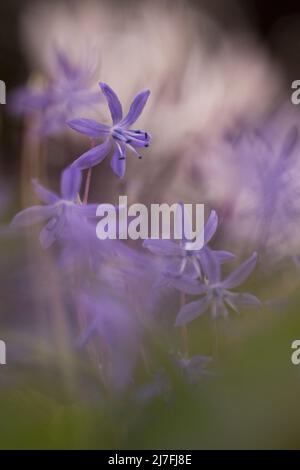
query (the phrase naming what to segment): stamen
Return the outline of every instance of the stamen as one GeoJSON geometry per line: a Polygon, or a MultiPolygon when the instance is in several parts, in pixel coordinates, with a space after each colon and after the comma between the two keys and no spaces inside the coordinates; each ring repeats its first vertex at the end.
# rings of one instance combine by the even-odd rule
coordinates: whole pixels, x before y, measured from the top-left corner
{"type": "Polygon", "coordinates": [[[120,156],[119,156],[118,160],[125,160],[125,155],[123,150],[121,146],[117,141],[116,144],[118,148],[120,156]]]}
{"type": "Polygon", "coordinates": [[[141,156],[132,145],[128,144],[128,146],[135,155],[140,159],[142,158],[142,154],[141,156]]]}
{"type": "Polygon", "coordinates": [[[140,143],[140,142],[147,141],[149,142],[150,138],[149,134],[146,132],[139,131],[139,133],[133,130],[126,130],[126,135],[130,137],[133,140],[140,143]]]}

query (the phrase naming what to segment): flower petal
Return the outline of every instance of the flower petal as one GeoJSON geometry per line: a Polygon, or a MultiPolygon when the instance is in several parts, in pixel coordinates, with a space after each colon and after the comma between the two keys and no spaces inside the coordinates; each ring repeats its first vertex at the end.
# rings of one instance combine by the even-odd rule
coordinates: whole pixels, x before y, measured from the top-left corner
{"type": "Polygon", "coordinates": [[[68,126],[70,127],[76,131],[88,136],[92,138],[97,138],[105,136],[109,133],[110,129],[109,126],[102,124],[90,119],[80,118],[76,119],[74,119],[67,122],[68,126]]]}
{"type": "Polygon", "coordinates": [[[188,276],[179,276],[165,275],[165,279],[167,279],[169,284],[170,285],[175,288],[181,291],[191,295],[200,295],[207,292],[208,288],[208,286],[197,281],[188,276]]]}
{"type": "Polygon", "coordinates": [[[57,65],[59,69],[65,77],[65,78],[69,80],[73,80],[77,76],[78,72],[78,69],[70,63],[67,54],[62,51],[58,49],[57,48],[55,52],[57,65]]]}
{"type": "Polygon", "coordinates": [[[33,186],[36,194],[39,199],[46,204],[52,204],[56,203],[59,199],[59,197],[53,192],[49,190],[43,186],[35,179],[31,181],[33,186]]]}
{"type": "Polygon", "coordinates": [[[77,159],[72,165],[81,170],[89,168],[94,166],[98,164],[107,156],[110,151],[111,147],[111,141],[112,140],[108,139],[100,145],[94,147],[86,152],[77,159]]]}
{"type": "Polygon", "coordinates": [[[228,251],[220,250],[211,250],[218,260],[220,264],[221,264],[232,261],[233,260],[236,258],[236,255],[228,251]]]}
{"type": "Polygon", "coordinates": [[[238,293],[226,292],[225,296],[224,294],[224,299],[228,305],[236,311],[237,311],[237,313],[240,308],[249,307],[253,307],[257,308],[261,306],[261,301],[255,296],[251,294],[245,293],[238,293]]]}
{"type": "Polygon", "coordinates": [[[150,90],[145,90],[136,95],[131,105],[128,113],[124,119],[120,122],[120,126],[128,127],[129,126],[133,124],[138,118],[142,112],[150,94],[150,90]]]}
{"type": "Polygon", "coordinates": [[[33,206],[28,208],[27,208],[17,214],[13,219],[11,223],[11,227],[24,227],[36,224],[43,222],[48,219],[54,214],[55,210],[52,206],[33,206]]]}
{"type": "Polygon", "coordinates": [[[43,110],[49,103],[49,93],[46,91],[42,93],[37,93],[31,90],[26,87],[22,87],[11,93],[8,97],[8,104],[10,111],[14,114],[21,114],[26,113],[32,110],[43,110]]]}
{"type": "Polygon", "coordinates": [[[108,85],[104,83],[99,83],[100,87],[107,101],[110,111],[113,123],[114,124],[115,124],[121,121],[123,115],[122,106],[116,94],[108,85]]]}
{"type": "Polygon", "coordinates": [[[120,144],[116,143],[114,152],[111,161],[111,167],[114,172],[119,178],[123,178],[125,174],[126,167],[125,148],[124,144],[120,143],[120,144]]]}
{"type": "Polygon", "coordinates": [[[214,251],[209,248],[205,246],[197,255],[204,273],[210,282],[211,283],[216,283],[220,281],[221,270],[220,267],[220,262],[216,256],[215,255],[214,251]]]}
{"type": "Polygon", "coordinates": [[[61,178],[61,195],[63,199],[73,201],[75,200],[80,190],[82,175],[80,170],[74,166],[68,166],[63,172],[61,178]]]}
{"type": "Polygon", "coordinates": [[[183,306],[180,310],[177,316],[175,326],[182,326],[190,322],[206,312],[207,309],[209,305],[209,300],[206,295],[205,297],[204,297],[197,301],[191,302],[183,306]]]}
{"type": "Polygon", "coordinates": [[[157,255],[166,256],[180,256],[182,253],[182,249],[179,244],[171,240],[163,239],[147,239],[143,241],[143,246],[153,253],[157,255]]]}
{"type": "Polygon", "coordinates": [[[85,217],[91,218],[95,218],[97,217],[96,213],[99,206],[98,204],[81,204],[83,205],[78,205],[77,208],[79,214],[85,217]]]}
{"type": "Polygon", "coordinates": [[[248,277],[253,270],[256,264],[257,260],[257,254],[255,251],[250,257],[249,259],[244,262],[229,275],[225,280],[220,283],[221,286],[226,289],[230,289],[235,287],[243,283],[248,277]]]}
{"type": "Polygon", "coordinates": [[[218,217],[216,211],[212,210],[210,213],[209,217],[205,225],[204,232],[204,236],[205,244],[209,243],[209,242],[215,233],[217,229],[218,223],[218,217]]]}

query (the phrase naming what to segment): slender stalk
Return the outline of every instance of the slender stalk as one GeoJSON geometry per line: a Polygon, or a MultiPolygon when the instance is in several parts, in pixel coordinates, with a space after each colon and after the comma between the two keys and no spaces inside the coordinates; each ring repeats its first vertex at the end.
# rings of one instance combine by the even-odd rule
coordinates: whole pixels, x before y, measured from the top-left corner
{"type": "MultiPolygon", "coordinates": [[[[88,170],[85,184],[83,200],[83,204],[87,204],[88,202],[90,186],[92,173],[92,169],[91,166],[88,170]]],[[[93,148],[95,144],[94,140],[92,138],[90,141],[90,148],[93,148]]]]}
{"type": "MultiPolygon", "coordinates": [[[[182,348],[182,353],[183,357],[187,359],[189,356],[188,334],[187,326],[185,325],[181,328],[182,348]]],[[[180,292],[180,308],[181,308],[185,305],[186,301],[186,295],[184,292],[180,292]]]]}
{"type": "Polygon", "coordinates": [[[87,204],[88,202],[89,193],[91,180],[92,170],[92,168],[89,168],[87,174],[84,191],[83,204],[87,204]]]}

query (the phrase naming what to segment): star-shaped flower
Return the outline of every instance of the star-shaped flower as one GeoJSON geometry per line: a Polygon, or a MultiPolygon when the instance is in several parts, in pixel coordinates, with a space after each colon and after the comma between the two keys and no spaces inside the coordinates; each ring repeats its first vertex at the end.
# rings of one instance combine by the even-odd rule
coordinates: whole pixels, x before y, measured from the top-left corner
{"type": "Polygon", "coordinates": [[[245,281],[253,270],[257,261],[257,253],[253,253],[251,257],[244,262],[223,280],[218,280],[212,283],[207,284],[198,282],[189,278],[176,278],[172,279],[172,285],[181,291],[191,295],[198,295],[202,296],[199,300],[188,303],[181,308],[176,319],[176,326],[181,326],[190,322],[206,312],[209,309],[213,318],[220,316],[229,317],[228,307],[237,312],[240,307],[258,307],[261,303],[254,295],[246,293],[239,293],[231,292],[231,289],[237,287],[245,281]]]}
{"type": "Polygon", "coordinates": [[[12,111],[18,114],[27,114],[36,111],[40,112],[40,118],[38,126],[38,131],[43,135],[48,135],[53,134],[62,129],[68,119],[71,119],[79,109],[99,102],[99,95],[94,91],[90,90],[89,84],[91,77],[91,72],[90,68],[72,64],[65,53],[59,50],[55,50],[55,65],[52,74],[53,76],[44,88],[37,90],[31,87],[24,87],[14,92],[10,103],[12,111]]]}
{"type": "MultiPolygon", "coordinates": [[[[195,278],[203,279],[204,276],[210,280],[218,278],[220,271],[220,265],[225,262],[233,260],[235,256],[231,252],[220,250],[213,250],[207,246],[217,230],[218,222],[218,217],[216,212],[212,210],[205,225],[203,237],[204,241],[204,246],[198,250],[190,250],[190,241],[183,236],[179,243],[173,240],[161,239],[149,239],[145,240],[143,245],[151,252],[166,259],[167,260],[166,271],[171,272],[175,275],[181,276],[185,274],[195,278]]],[[[191,225],[188,214],[184,208],[184,204],[179,204],[178,210],[181,210],[184,218],[184,223],[191,225]]],[[[182,217],[178,218],[176,213],[175,224],[182,223],[182,217]]]]}
{"type": "Polygon", "coordinates": [[[43,248],[45,249],[52,245],[58,239],[67,238],[72,230],[76,230],[82,227],[82,223],[85,218],[92,218],[96,217],[97,204],[82,204],[78,203],[78,195],[81,183],[81,172],[77,169],[73,167],[69,167],[63,171],[61,179],[61,197],[44,187],[35,180],[33,182],[34,189],[38,197],[46,205],[38,205],[27,208],[17,214],[12,221],[12,227],[23,227],[44,222],[48,222],[41,231],[39,239],[43,248]]]}
{"type": "Polygon", "coordinates": [[[139,158],[142,158],[137,149],[144,147],[148,147],[150,142],[150,136],[147,132],[131,128],[142,112],[150,94],[149,90],[143,91],[136,95],[130,107],[128,114],[123,118],[122,106],[115,92],[106,83],[100,83],[100,87],[106,99],[111,114],[112,122],[111,126],[97,122],[93,120],[84,118],[71,120],[67,123],[71,128],[94,139],[101,138],[105,139],[103,143],[92,148],[79,157],[73,164],[73,165],[82,170],[92,167],[100,163],[109,153],[113,148],[113,153],[111,162],[111,166],[115,174],[121,178],[124,176],[126,167],[126,150],[129,150],[139,158]]]}

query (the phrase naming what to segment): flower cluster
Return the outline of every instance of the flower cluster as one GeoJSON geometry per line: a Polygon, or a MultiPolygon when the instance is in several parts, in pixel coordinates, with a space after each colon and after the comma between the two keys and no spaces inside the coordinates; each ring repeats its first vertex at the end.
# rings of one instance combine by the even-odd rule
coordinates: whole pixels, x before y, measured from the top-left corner
{"type": "MultiPolygon", "coordinates": [[[[56,57],[60,73],[58,79],[49,85],[44,92],[23,91],[16,100],[20,111],[41,110],[41,130],[51,132],[65,123],[72,129],[89,138],[90,148],[76,159],[61,172],[60,195],[48,189],[36,180],[32,182],[36,195],[43,205],[37,205],[24,209],[15,216],[12,222],[14,229],[43,223],[39,237],[42,248],[47,249],[54,244],[60,248],[56,251],[58,269],[66,274],[68,298],[79,324],[76,343],[79,348],[88,348],[97,364],[104,384],[118,391],[123,389],[133,382],[135,369],[141,361],[149,369],[153,368],[152,354],[144,349],[144,341],[149,331],[156,331],[154,317],[147,307],[151,302],[157,312],[160,308],[161,293],[170,299],[176,289],[180,295],[180,304],[176,300],[177,317],[172,319],[173,326],[185,328],[193,320],[209,310],[213,317],[227,317],[230,309],[236,311],[243,307],[260,307],[260,302],[254,295],[230,291],[246,280],[256,265],[257,257],[256,252],[224,278],[222,274],[223,265],[235,260],[235,255],[231,251],[212,248],[211,243],[220,222],[217,212],[212,209],[200,234],[204,242],[200,249],[193,250],[183,230],[181,240],[149,239],[138,250],[121,240],[97,240],[95,227],[98,204],[89,202],[90,170],[110,155],[112,172],[120,179],[125,176],[127,155],[131,154],[141,159],[141,149],[149,147],[151,140],[150,133],[134,126],[142,112],[150,95],[149,89],[136,94],[125,117],[120,100],[111,87],[101,81],[100,90],[107,103],[111,117],[111,125],[86,118],[74,118],[74,111],[83,105],[94,102],[95,96],[82,88],[84,73],[71,65],[63,53],[57,53],[56,57]],[[198,300],[187,303],[187,295],[198,296],[198,300]],[[82,185],[83,170],[88,170],[85,186],[82,185]],[[153,302],[154,296],[158,302],[153,302]]],[[[197,354],[193,356],[177,347],[171,354],[174,365],[187,380],[195,384],[206,373],[205,368],[211,361],[210,357],[197,354]]],[[[153,371],[151,377],[162,377],[151,389],[165,389],[168,382],[163,372],[153,371]]],[[[192,222],[185,211],[184,204],[180,203],[178,208],[184,218],[175,217],[175,225],[182,222],[192,227],[192,222]]],[[[168,324],[167,332],[172,336],[172,330],[168,324]]]]}
{"type": "MultiPolygon", "coordinates": [[[[261,303],[254,295],[233,293],[229,290],[242,284],[247,278],[255,267],[257,259],[257,253],[253,253],[251,257],[237,268],[225,279],[221,280],[221,265],[234,259],[234,254],[228,251],[216,250],[211,249],[208,244],[217,230],[218,218],[215,211],[211,211],[210,215],[204,227],[204,244],[201,249],[193,251],[187,249],[188,242],[183,237],[180,243],[166,240],[147,240],[144,244],[149,250],[160,256],[165,256],[170,260],[175,260],[164,267],[164,278],[168,280],[168,283],[180,291],[186,294],[201,296],[200,300],[183,305],[178,314],[176,321],[176,326],[185,325],[210,309],[213,319],[220,315],[228,317],[228,307],[235,311],[242,307],[258,307],[261,303]]],[[[186,212],[185,219],[189,216],[186,212]]]]}

